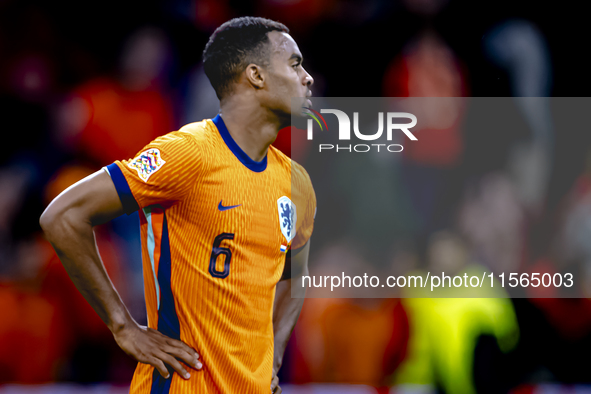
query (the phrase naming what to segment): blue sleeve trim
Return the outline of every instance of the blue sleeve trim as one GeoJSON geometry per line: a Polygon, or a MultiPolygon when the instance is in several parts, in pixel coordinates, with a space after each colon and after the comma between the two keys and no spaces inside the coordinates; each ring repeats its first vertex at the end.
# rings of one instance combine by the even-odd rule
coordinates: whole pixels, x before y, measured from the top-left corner
{"type": "Polygon", "coordinates": [[[307,245],[309,241],[309,238],[304,245],[299,248],[293,250],[290,248],[287,252],[287,256],[291,257],[294,256],[295,256],[301,252],[307,245]]]}
{"type": "Polygon", "coordinates": [[[139,210],[139,206],[133,195],[127,182],[120,168],[116,163],[112,163],[106,167],[109,174],[114,184],[122,204],[125,213],[129,215],[134,212],[139,210]]]}
{"type": "Polygon", "coordinates": [[[298,277],[301,275],[303,267],[295,267],[293,271],[292,270],[291,260],[292,256],[296,256],[298,254],[308,245],[309,239],[308,239],[305,244],[301,247],[297,249],[293,250],[288,250],[286,254],[284,269],[280,281],[290,279],[292,278],[292,274],[293,273],[297,274],[294,276],[298,277]]]}

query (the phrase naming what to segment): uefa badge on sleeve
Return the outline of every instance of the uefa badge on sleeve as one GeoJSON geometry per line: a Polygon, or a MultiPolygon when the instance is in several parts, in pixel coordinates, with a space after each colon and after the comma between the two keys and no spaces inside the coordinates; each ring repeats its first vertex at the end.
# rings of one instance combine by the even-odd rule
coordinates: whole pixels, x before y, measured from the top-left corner
{"type": "Polygon", "coordinates": [[[296,207],[290,199],[286,196],[281,196],[277,201],[279,217],[279,223],[281,231],[285,238],[286,242],[281,244],[280,248],[281,252],[287,252],[288,244],[292,241],[296,234],[296,226],[297,218],[296,207]]]}
{"type": "Polygon", "coordinates": [[[150,176],[161,168],[166,162],[162,158],[159,149],[153,148],[147,150],[143,152],[128,164],[129,167],[136,170],[140,178],[145,182],[147,182],[150,176]]]}

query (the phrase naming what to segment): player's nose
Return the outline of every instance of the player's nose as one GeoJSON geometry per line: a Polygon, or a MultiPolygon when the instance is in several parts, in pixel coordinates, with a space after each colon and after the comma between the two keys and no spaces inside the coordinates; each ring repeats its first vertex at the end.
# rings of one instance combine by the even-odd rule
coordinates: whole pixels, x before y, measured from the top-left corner
{"type": "Polygon", "coordinates": [[[313,77],[304,69],[304,81],[303,79],[304,85],[305,85],[309,87],[313,85],[314,81],[313,77]]]}

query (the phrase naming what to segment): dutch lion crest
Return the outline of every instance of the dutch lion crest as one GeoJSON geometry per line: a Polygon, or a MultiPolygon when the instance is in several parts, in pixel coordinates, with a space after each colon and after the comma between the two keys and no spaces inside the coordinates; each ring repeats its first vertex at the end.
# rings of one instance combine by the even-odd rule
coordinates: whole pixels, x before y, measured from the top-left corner
{"type": "Polygon", "coordinates": [[[279,217],[279,222],[281,231],[288,243],[295,237],[296,233],[296,225],[297,219],[296,206],[292,202],[287,196],[281,196],[277,201],[279,217]]]}

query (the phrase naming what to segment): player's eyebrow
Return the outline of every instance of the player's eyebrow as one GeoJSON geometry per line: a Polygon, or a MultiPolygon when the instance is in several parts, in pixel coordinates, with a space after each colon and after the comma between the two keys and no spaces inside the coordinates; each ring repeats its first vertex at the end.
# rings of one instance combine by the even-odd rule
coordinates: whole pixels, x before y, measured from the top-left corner
{"type": "Polygon", "coordinates": [[[303,60],[302,56],[295,53],[293,54],[292,54],[290,58],[288,60],[296,59],[300,64],[301,62],[302,64],[303,60]]]}

